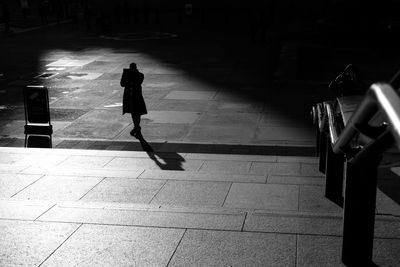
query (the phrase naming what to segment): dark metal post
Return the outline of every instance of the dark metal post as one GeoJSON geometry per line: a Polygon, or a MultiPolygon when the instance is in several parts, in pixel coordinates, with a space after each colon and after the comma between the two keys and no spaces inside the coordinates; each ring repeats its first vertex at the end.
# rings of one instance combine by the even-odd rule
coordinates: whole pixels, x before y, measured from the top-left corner
{"type": "Polygon", "coordinates": [[[345,195],[344,210],[343,229],[342,262],[348,266],[369,266],[372,264],[375,210],[378,165],[381,158],[373,156],[361,162],[347,162],[347,171],[345,195]]]}
{"type": "Polygon", "coordinates": [[[319,152],[319,170],[320,172],[325,174],[326,170],[326,162],[327,146],[330,145],[327,141],[327,137],[325,132],[320,132],[319,137],[320,137],[319,146],[320,151],[319,152]]]}
{"type": "Polygon", "coordinates": [[[319,155],[320,149],[320,144],[321,134],[318,126],[316,127],[315,128],[315,135],[316,141],[315,156],[318,157],[319,157],[320,153],[319,155]]]}
{"type": "Polygon", "coordinates": [[[344,174],[343,176],[344,166],[344,156],[341,154],[335,154],[332,149],[329,139],[328,138],[327,146],[326,161],[325,178],[326,182],[325,189],[325,197],[341,207],[343,206],[343,198],[342,194],[343,186],[343,180],[344,174]]]}

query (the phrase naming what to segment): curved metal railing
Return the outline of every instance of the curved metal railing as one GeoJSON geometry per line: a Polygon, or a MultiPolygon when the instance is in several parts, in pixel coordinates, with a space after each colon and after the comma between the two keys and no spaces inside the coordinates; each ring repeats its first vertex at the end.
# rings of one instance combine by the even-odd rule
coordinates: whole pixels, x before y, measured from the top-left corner
{"type": "MultiPolygon", "coordinates": [[[[343,219],[342,262],[348,266],[369,266],[372,261],[374,230],[378,167],[385,151],[390,148],[395,146],[400,150],[400,97],[390,84],[384,83],[376,83],[371,85],[366,95],[339,134],[337,130],[331,127],[335,122],[329,121],[330,127],[329,132],[331,143],[327,146],[331,146],[327,157],[326,186],[325,196],[333,200],[343,198],[344,207],[343,219]],[[345,164],[345,185],[343,188],[343,164],[345,164]]],[[[335,114],[327,114],[333,119],[335,114]]],[[[333,110],[327,106],[326,110],[333,110]]]]}
{"type": "Polygon", "coordinates": [[[388,128],[394,139],[397,147],[400,149],[400,98],[396,91],[392,87],[392,86],[386,83],[375,83],[370,86],[367,94],[350,119],[346,126],[332,145],[334,153],[342,153],[346,154],[346,148],[355,135],[359,133],[364,133],[361,127],[366,125],[378,111],[382,117],[384,122],[388,124],[388,128]]]}

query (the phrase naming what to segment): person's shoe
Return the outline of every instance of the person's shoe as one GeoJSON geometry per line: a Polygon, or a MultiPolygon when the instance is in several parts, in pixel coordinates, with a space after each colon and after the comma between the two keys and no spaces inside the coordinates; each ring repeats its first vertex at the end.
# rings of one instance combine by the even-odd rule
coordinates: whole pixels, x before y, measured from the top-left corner
{"type": "Polygon", "coordinates": [[[131,136],[136,137],[140,134],[141,129],[139,128],[134,129],[136,128],[134,128],[130,133],[131,136]]]}
{"type": "Polygon", "coordinates": [[[130,135],[133,136],[135,136],[137,132],[136,131],[135,129],[134,129],[130,131],[130,135]]]}

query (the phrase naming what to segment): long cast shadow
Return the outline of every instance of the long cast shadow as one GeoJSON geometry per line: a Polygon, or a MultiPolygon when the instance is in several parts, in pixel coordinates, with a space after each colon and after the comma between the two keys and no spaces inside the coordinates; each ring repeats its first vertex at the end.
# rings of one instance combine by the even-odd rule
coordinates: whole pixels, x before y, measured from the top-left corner
{"type": "Polygon", "coordinates": [[[182,164],[186,160],[176,152],[171,152],[165,153],[155,152],[154,150],[147,141],[146,141],[141,133],[140,133],[135,136],[138,140],[139,140],[143,150],[144,151],[148,154],[149,158],[153,160],[159,168],[163,170],[167,170],[184,171],[182,164]],[[159,157],[162,161],[158,160],[159,157]]]}
{"type": "Polygon", "coordinates": [[[380,190],[388,197],[396,203],[400,205],[400,181],[399,176],[390,170],[390,168],[383,168],[379,170],[378,187],[379,191],[380,190]]]}

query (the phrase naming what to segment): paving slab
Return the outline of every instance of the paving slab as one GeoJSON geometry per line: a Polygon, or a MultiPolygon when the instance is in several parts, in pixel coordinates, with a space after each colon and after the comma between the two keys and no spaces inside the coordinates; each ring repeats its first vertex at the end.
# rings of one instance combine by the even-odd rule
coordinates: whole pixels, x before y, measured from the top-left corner
{"type": "Polygon", "coordinates": [[[273,175],[269,175],[267,179],[267,183],[276,184],[283,184],[304,185],[311,185],[324,186],[325,184],[325,179],[321,177],[313,177],[297,176],[293,176],[273,175]]]}
{"type": "Polygon", "coordinates": [[[342,213],[343,209],[324,197],[325,189],[326,188],[319,186],[300,185],[299,206],[300,211],[323,212],[342,213]]]}
{"type": "Polygon", "coordinates": [[[142,209],[133,207],[125,207],[118,202],[115,207],[93,207],[82,205],[78,207],[70,206],[62,204],[56,206],[37,219],[42,221],[65,222],[71,222],[80,223],[137,226],[177,228],[205,229],[226,230],[233,230],[240,231],[243,225],[245,213],[241,212],[227,211],[204,211],[196,209],[189,210],[183,209],[171,210],[151,208],[142,209]]]}
{"type": "Polygon", "coordinates": [[[99,168],[92,168],[88,169],[84,168],[62,168],[58,167],[50,168],[26,167],[22,170],[20,170],[22,174],[56,175],[59,176],[74,176],[97,177],[106,177],[125,178],[136,179],[144,171],[143,169],[133,170],[127,170],[99,168]]]}
{"type": "MultiPolygon", "coordinates": [[[[142,89],[143,97],[145,98],[146,104],[147,106],[149,102],[149,101],[156,100],[160,101],[159,100],[163,99],[170,90],[167,88],[162,87],[162,88],[155,87],[146,88],[146,87],[142,89]]],[[[122,99],[122,90],[121,93],[120,93],[115,96],[120,96],[120,99],[122,99]]]]}
{"type": "Polygon", "coordinates": [[[315,145],[315,135],[312,128],[303,128],[305,127],[300,128],[284,126],[285,127],[270,126],[272,127],[258,127],[255,133],[254,142],[255,144],[259,144],[268,143],[272,141],[279,141],[283,144],[297,143],[307,145],[315,145]]]}
{"type": "Polygon", "coordinates": [[[6,164],[0,164],[0,173],[17,173],[29,167],[29,165],[20,165],[12,164],[14,165],[6,164]]]}
{"type": "Polygon", "coordinates": [[[104,61],[100,59],[99,59],[87,64],[86,64],[80,69],[84,72],[91,72],[95,71],[106,72],[113,68],[115,69],[116,68],[121,66],[121,63],[117,61],[113,61],[107,60],[109,61],[104,61]]]}
{"type": "Polygon", "coordinates": [[[81,167],[90,168],[100,168],[104,166],[112,160],[115,158],[113,157],[98,157],[88,156],[72,155],[67,158],[63,161],[57,165],[57,167],[64,168],[83,168],[81,167]]]}
{"type": "Polygon", "coordinates": [[[0,249],[2,252],[0,255],[0,266],[38,266],[66,240],[79,226],[78,224],[56,223],[17,221],[0,220],[0,227],[2,235],[0,242],[0,249]]]}
{"type": "Polygon", "coordinates": [[[259,127],[263,128],[274,127],[284,127],[289,125],[294,128],[302,128],[304,127],[304,123],[294,116],[299,115],[291,112],[280,113],[282,112],[268,112],[263,114],[259,123],[259,127]]]}
{"type": "Polygon", "coordinates": [[[251,175],[229,174],[217,172],[218,173],[208,172],[191,172],[187,171],[183,172],[181,171],[155,170],[145,170],[139,177],[139,179],[155,179],[172,180],[195,181],[209,181],[232,182],[255,183],[265,183],[266,179],[266,176],[258,175],[251,175]]]}
{"type": "Polygon", "coordinates": [[[65,74],[60,77],[58,77],[59,79],[80,80],[93,80],[103,75],[103,73],[95,72],[70,72],[65,74]]]}
{"type": "Polygon", "coordinates": [[[194,100],[186,101],[188,100],[165,99],[161,99],[151,108],[154,110],[160,110],[179,111],[200,112],[204,112],[210,109],[211,109],[214,104],[213,101],[205,100],[194,100]]]}
{"type": "MultiPolygon", "coordinates": [[[[299,235],[298,238],[298,266],[346,266],[341,263],[341,250],[342,238],[338,237],[315,236],[299,235]]],[[[398,250],[400,246],[400,240],[396,239],[374,239],[373,262],[378,266],[397,266],[400,262],[400,257],[398,253],[398,250]]]]}
{"type": "Polygon", "coordinates": [[[156,169],[154,170],[161,169],[172,169],[186,171],[196,171],[200,168],[204,161],[200,160],[187,160],[187,161],[183,158],[171,158],[165,157],[163,158],[151,155],[152,158],[124,158],[120,157],[114,159],[105,166],[105,168],[118,168],[123,170],[126,169],[131,169],[135,170],[140,169],[156,169]]]}
{"type": "Polygon", "coordinates": [[[213,231],[187,230],[170,263],[170,266],[295,266],[296,258],[296,239],[294,235],[282,235],[259,233],[231,232],[227,231],[213,231]]]}
{"type": "Polygon", "coordinates": [[[185,155],[185,159],[189,159],[210,160],[215,160],[236,161],[257,161],[272,162],[276,162],[277,160],[277,156],[269,155],[250,155],[244,154],[240,155],[231,153],[227,154],[220,154],[198,153],[186,153],[185,155]]]}
{"type": "Polygon", "coordinates": [[[181,111],[150,111],[148,114],[143,116],[144,121],[148,120],[150,124],[151,123],[159,123],[180,124],[191,124],[195,122],[200,116],[201,115],[199,112],[181,111]]]}
{"type": "Polygon", "coordinates": [[[239,101],[240,100],[236,101],[216,101],[215,106],[216,104],[216,109],[220,112],[225,112],[229,111],[235,113],[239,112],[244,113],[258,113],[262,112],[264,108],[264,104],[262,103],[250,103],[243,100],[239,101]]]}
{"type": "Polygon", "coordinates": [[[57,109],[55,108],[50,110],[51,117],[51,121],[53,122],[56,121],[73,121],[77,119],[88,112],[90,111],[87,109],[82,109],[57,109]]]}
{"type": "Polygon", "coordinates": [[[399,217],[385,217],[377,215],[376,216],[374,234],[375,237],[384,238],[393,238],[400,239],[400,221],[399,217]]]}
{"type": "Polygon", "coordinates": [[[282,163],[280,162],[291,163],[303,163],[318,164],[319,162],[319,158],[314,156],[303,157],[297,156],[277,156],[277,162],[282,163]]]}
{"type": "Polygon", "coordinates": [[[5,165],[9,165],[7,166],[14,165],[20,165],[15,163],[20,162],[24,159],[24,155],[11,153],[8,153],[8,152],[10,149],[5,152],[2,152],[0,155],[0,164],[5,165]]]}
{"type": "Polygon", "coordinates": [[[251,213],[247,215],[244,227],[245,231],[263,232],[284,233],[300,234],[321,235],[329,236],[330,235],[337,236],[342,234],[342,218],[338,216],[308,215],[300,214],[296,213],[292,214],[265,213],[259,212],[257,213],[251,213]]]}
{"type": "Polygon", "coordinates": [[[200,171],[209,172],[219,172],[228,173],[241,174],[245,174],[249,173],[249,170],[251,166],[251,162],[247,161],[217,161],[218,160],[208,161],[206,160],[202,166],[201,165],[200,171]]]}
{"type": "Polygon", "coordinates": [[[396,266],[400,264],[400,257],[398,252],[400,248],[400,240],[398,239],[375,239],[374,242],[373,258],[373,262],[379,266],[396,266]]]}
{"type": "Polygon", "coordinates": [[[153,64],[146,67],[146,66],[141,67],[140,70],[141,70],[143,74],[162,74],[166,75],[171,74],[178,75],[182,75],[186,73],[186,71],[179,68],[168,67],[164,66],[157,66],[154,64],[153,64]]]}
{"type": "Polygon", "coordinates": [[[376,209],[378,213],[387,214],[391,214],[396,216],[400,216],[400,210],[399,203],[395,200],[400,199],[395,194],[390,197],[389,195],[384,193],[381,189],[377,188],[377,198],[376,209]]]}
{"type": "Polygon", "coordinates": [[[251,113],[229,112],[212,112],[206,113],[199,119],[198,124],[200,127],[225,126],[239,126],[244,127],[257,125],[260,115],[256,113],[251,113]]]}
{"type": "Polygon", "coordinates": [[[52,107],[57,108],[69,108],[86,109],[90,108],[93,109],[98,106],[102,104],[106,100],[106,96],[94,98],[93,96],[89,96],[86,94],[82,96],[78,96],[76,92],[75,96],[74,94],[68,94],[52,102],[52,107]]]}
{"type": "Polygon", "coordinates": [[[49,166],[49,167],[58,165],[62,162],[67,159],[67,155],[51,155],[41,154],[37,155],[33,154],[29,154],[22,156],[19,160],[15,162],[15,164],[20,165],[24,165],[45,166],[49,166]]]}
{"type": "Polygon", "coordinates": [[[216,91],[180,91],[174,90],[169,93],[169,94],[165,96],[165,99],[186,100],[212,100],[216,93],[216,91]]]}
{"type": "Polygon", "coordinates": [[[301,163],[300,171],[301,175],[307,176],[324,177],[324,173],[323,175],[319,170],[319,165],[317,164],[315,164],[301,163]]]}
{"type": "MultiPolygon", "coordinates": [[[[169,141],[167,142],[179,141],[183,140],[190,128],[190,124],[181,124],[159,123],[149,123],[144,127],[142,129],[142,134],[145,139],[148,140],[164,142],[169,141]]],[[[133,124],[129,124],[121,133],[116,139],[119,140],[132,140],[132,135],[131,137],[130,132],[133,128],[133,124]]]]}
{"type": "Polygon", "coordinates": [[[4,123],[0,129],[0,136],[6,136],[4,137],[11,136],[25,137],[23,128],[24,130],[25,121],[23,120],[7,120],[2,122],[4,123]]]}
{"type": "Polygon", "coordinates": [[[44,175],[31,175],[13,174],[5,173],[0,175],[0,197],[3,198],[9,198],[16,194],[31,184],[32,184],[41,178],[44,175]]]}
{"type": "Polygon", "coordinates": [[[53,254],[46,261],[42,266],[94,266],[130,266],[134,265],[141,266],[166,266],[185,230],[173,229],[114,226],[90,225],[84,225],[53,254]]]}
{"type": "Polygon", "coordinates": [[[92,62],[94,59],[95,58],[89,59],[91,58],[83,59],[73,59],[69,57],[65,57],[54,62],[46,65],[48,67],[81,67],[92,62]]]}
{"type": "Polygon", "coordinates": [[[154,198],[151,203],[156,204],[177,206],[222,206],[231,184],[230,183],[216,182],[173,181],[168,181],[161,190],[157,194],[154,198]]]}
{"type": "Polygon", "coordinates": [[[312,236],[300,235],[297,242],[298,250],[297,258],[298,266],[302,266],[306,267],[311,266],[342,266],[344,267],[345,265],[341,263],[341,238],[337,237],[316,236],[312,236]]]}
{"type": "Polygon", "coordinates": [[[256,126],[243,126],[233,123],[230,125],[224,126],[220,126],[217,122],[215,125],[211,125],[207,126],[203,125],[196,125],[192,127],[190,131],[187,135],[182,141],[193,143],[200,143],[223,144],[230,144],[234,143],[247,144],[251,143],[251,140],[256,126]]]}
{"type": "Polygon", "coordinates": [[[166,181],[158,180],[143,180],[120,178],[106,178],[99,183],[89,192],[80,200],[85,201],[93,201],[116,202],[143,203],[149,203],[164,185],[166,181]]]}
{"type": "Polygon", "coordinates": [[[264,175],[268,174],[270,175],[274,174],[285,175],[300,175],[300,164],[298,163],[280,163],[258,162],[254,162],[251,166],[250,171],[251,174],[264,175]]]}
{"type": "Polygon", "coordinates": [[[109,168],[125,170],[129,169],[136,170],[150,169],[157,168],[157,164],[152,160],[148,158],[142,158],[138,159],[134,158],[125,158],[117,157],[119,158],[115,158],[106,165],[105,168],[109,168]]]}
{"type": "Polygon", "coordinates": [[[113,138],[117,136],[123,129],[131,123],[131,122],[128,118],[121,116],[121,111],[103,110],[94,110],[86,114],[78,119],[70,125],[65,128],[59,135],[64,136],[76,137],[81,138],[113,138]]]}
{"type": "Polygon", "coordinates": [[[48,200],[59,200],[68,201],[66,200],[77,201],[82,197],[98,183],[103,179],[95,177],[85,177],[63,176],[53,176],[49,175],[44,177],[37,181],[18,193],[12,198],[19,199],[48,200]]]}
{"type": "Polygon", "coordinates": [[[224,207],[236,208],[259,209],[284,210],[298,210],[298,200],[299,190],[298,186],[292,185],[261,184],[246,184],[234,183],[231,188],[224,204],[224,207]]]}
{"type": "Polygon", "coordinates": [[[39,201],[22,201],[6,199],[0,199],[0,219],[19,220],[31,220],[31,221],[35,220],[55,205],[51,202],[39,201]]]}

